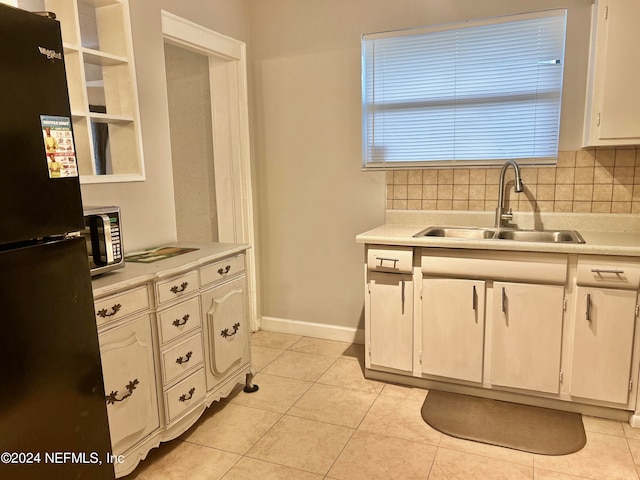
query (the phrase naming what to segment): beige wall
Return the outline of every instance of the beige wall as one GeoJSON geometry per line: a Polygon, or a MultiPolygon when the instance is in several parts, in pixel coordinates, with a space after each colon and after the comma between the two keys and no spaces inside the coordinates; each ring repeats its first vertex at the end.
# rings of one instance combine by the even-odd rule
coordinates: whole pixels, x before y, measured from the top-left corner
{"type": "MultiPolygon", "coordinates": [[[[384,223],[386,177],[384,172],[361,172],[360,53],[360,36],[366,33],[552,8],[569,7],[568,31],[560,149],[576,151],[580,146],[588,56],[591,0],[355,0],[250,0],[251,50],[255,100],[254,119],[254,157],[257,162],[261,255],[261,274],[262,313],[266,316],[349,327],[362,327],[363,289],[363,247],[355,243],[355,234],[384,223]]],[[[407,171],[389,176],[392,188],[409,178],[407,171]]],[[[410,191],[407,182],[396,191],[410,191]]],[[[450,169],[446,176],[454,177],[450,169]]]]}
{"type": "Polygon", "coordinates": [[[164,10],[202,25],[215,31],[246,42],[249,36],[248,23],[248,0],[187,0],[178,2],[173,0],[130,0],[130,6],[136,67],[146,174],[146,182],[82,185],[83,202],[88,205],[116,204],[122,206],[125,247],[129,250],[155,246],[177,239],[169,132],[169,124],[163,42],[160,11],[164,10]]]}
{"type": "Polygon", "coordinates": [[[355,243],[354,235],[384,222],[387,182],[395,188],[396,180],[382,172],[360,171],[360,36],[364,33],[565,6],[569,8],[567,50],[561,126],[560,150],[576,152],[580,145],[587,66],[590,0],[332,0],[131,0],[131,5],[147,182],[83,186],[85,204],[119,204],[124,208],[126,245],[131,250],[176,239],[176,229],[160,9],[165,10],[247,43],[249,56],[250,104],[256,211],[258,226],[259,293],[264,316],[349,327],[362,326],[363,293],[362,246],[355,243]]]}

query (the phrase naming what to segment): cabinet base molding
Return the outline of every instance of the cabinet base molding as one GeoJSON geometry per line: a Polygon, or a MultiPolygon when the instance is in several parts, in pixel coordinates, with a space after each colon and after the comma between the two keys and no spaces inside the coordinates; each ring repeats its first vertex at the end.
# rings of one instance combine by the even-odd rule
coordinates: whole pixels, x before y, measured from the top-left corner
{"type": "Polygon", "coordinates": [[[360,344],[364,344],[364,329],[322,324],[311,322],[263,316],[260,322],[261,330],[305,336],[322,339],[339,341],[360,344]]]}
{"type": "Polygon", "coordinates": [[[566,411],[624,422],[628,422],[633,427],[640,427],[640,416],[630,411],[566,401],[492,389],[457,384],[422,378],[401,375],[369,369],[365,369],[365,378],[425,389],[435,389],[453,393],[466,394],[486,398],[566,411]],[[632,421],[636,422],[635,426],[632,421]]]}
{"type": "Polygon", "coordinates": [[[152,449],[159,447],[161,443],[172,440],[180,436],[196,423],[206,410],[213,403],[229,396],[238,386],[246,385],[247,375],[253,376],[255,372],[250,365],[243,365],[236,373],[214,389],[207,393],[205,400],[194,407],[184,415],[165,427],[158,430],[133,447],[123,454],[124,461],[115,465],[116,478],[120,478],[133,472],[140,462],[146,458],[152,449]]]}

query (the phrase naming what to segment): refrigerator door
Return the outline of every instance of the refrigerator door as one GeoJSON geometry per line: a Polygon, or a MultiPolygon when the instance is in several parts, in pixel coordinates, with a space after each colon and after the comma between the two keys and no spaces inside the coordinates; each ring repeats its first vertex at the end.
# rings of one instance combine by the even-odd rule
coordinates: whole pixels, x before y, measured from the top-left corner
{"type": "Polygon", "coordinates": [[[91,286],[84,238],[65,240],[0,252],[0,399],[0,453],[7,452],[15,456],[2,457],[0,464],[0,479],[77,479],[105,480],[115,478],[114,467],[107,457],[111,450],[104,390],[91,286]]]}
{"type": "Polygon", "coordinates": [[[70,122],[71,117],[63,57],[63,50],[59,23],[54,20],[11,7],[0,3],[0,50],[2,57],[0,64],[0,104],[2,111],[0,115],[0,203],[2,210],[1,244],[81,230],[83,222],[79,180],[76,164],[75,149],[70,122]],[[55,140],[45,141],[47,127],[55,140]]]}

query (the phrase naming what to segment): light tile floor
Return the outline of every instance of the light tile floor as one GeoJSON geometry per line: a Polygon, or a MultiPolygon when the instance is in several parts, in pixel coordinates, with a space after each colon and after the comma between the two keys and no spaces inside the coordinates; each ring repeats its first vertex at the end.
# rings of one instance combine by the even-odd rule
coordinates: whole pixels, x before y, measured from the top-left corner
{"type": "Polygon", "coordinates": [[[437,432],[423,421],[420,412],[427,391],[368,380],[363,375],[363,346],[277,333],[261,331],[252,335],[252,356],[258,373],[254,379],[261,389],[253,394],[245,394],[240,387],[230,397],[213,405],[193,427],[180,437],[155,449],[126,480],[241,480],[258,478],[262,480],[373,480],[377,479],[466,480],[640,480],[640,432],[623,423],[589,417],[583,418],[588,440],[585,448],[574,454],[563,456],[543,456],[456,439],[437,432]]]}

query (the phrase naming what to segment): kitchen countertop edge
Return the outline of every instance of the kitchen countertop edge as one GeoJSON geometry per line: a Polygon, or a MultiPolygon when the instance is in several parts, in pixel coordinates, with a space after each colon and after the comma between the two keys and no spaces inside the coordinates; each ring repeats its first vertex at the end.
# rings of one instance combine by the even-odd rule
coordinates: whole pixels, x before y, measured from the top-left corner
{"type": "Polygon", "coordinates": [[[142,263],[126,262],[124,267],[92,278],[92,284],[94,299],[104,297],[138,285],[144,284],[156,280],[177,275],[186,271],[198,268],[204,264],[213,262],[245,251],[251,247],[245,244],[240,244],[205,242],[175,242],[161,246],[166,247],[196,248],[196,250],[158,261],[146,264],[142,263]]]}
{"type": "Polygon", "coordinates": [[[414,237],[412,236],[425,229],[428,225],[385,224],[356,236],[356,243],[371,244],[422,247],[517,251],[549,253],[611,255],[640,257],[640,234],[635,233],[579,231],[585,241],[584,244],[563,243],[531,242],[496,239],[469,239],[426,237],[414,237]]]}

